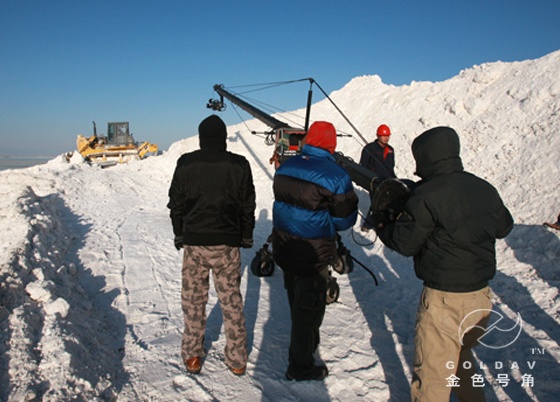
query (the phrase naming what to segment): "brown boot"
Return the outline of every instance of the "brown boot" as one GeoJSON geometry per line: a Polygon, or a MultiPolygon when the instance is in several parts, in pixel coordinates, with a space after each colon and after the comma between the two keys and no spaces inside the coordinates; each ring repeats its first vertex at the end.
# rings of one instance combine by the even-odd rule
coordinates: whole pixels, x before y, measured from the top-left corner
{"type": "Polygon", "coordinates": [[[185,365],[188,372],[192,374],[196,374],[200,373],[202,364],[201,363],[201,358],[199,357],[192,357],[194,358],[190,358],[185,361],[185,365]]]}
{"type": "Polygon", "coordinates": [[[235,375],[237,376],[241,376],[245,374],[246,372],[246,365],[244,365],[244,366],[240,368],[236,368],[228,366],[229,370],[235,375]]]}

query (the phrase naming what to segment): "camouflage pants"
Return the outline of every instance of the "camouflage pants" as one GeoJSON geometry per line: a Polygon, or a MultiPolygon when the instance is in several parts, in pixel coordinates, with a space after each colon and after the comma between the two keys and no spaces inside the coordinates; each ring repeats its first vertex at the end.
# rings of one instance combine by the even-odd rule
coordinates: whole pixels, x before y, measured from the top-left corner
{"type": "Polygon", "coordinates": [[[241,273],[240,268],[241,261],[239,248],[222,245],[214,246],[187,246],[184,249],[182,273],[182,307],[185,325],[182,340],[181,353],[183,360],[194,357],[201,357],[205,356],[204,341],[206,322],[206,306],[208,301],[209,283],[209,276],[211,271],[222,313],[226,338],[225,355],[225,362],[229,367],[240,368],[247,364],[247,337],[243,307],[243,302],[240,290],[241,273]]]}

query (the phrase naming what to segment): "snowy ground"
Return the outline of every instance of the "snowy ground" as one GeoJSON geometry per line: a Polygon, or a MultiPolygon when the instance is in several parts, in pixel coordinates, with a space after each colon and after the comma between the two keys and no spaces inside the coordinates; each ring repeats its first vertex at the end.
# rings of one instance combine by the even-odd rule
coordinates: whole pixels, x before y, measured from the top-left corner
{"type": "MultiPolygon", "coordinates": [[[[342,235],[348,249],[377,274],[380,284],[377,288],[371,276],[358,265],[350,275],[337,278],[342,291],[338,302],[329,306],[322,329],[321,356],[332,373],[324,382],[296,383],[284,381],[290,322],[280,269],[270,278],[256,278],[246,270],[256,250],[263,244],[271,230],[271,181],[274,171],[266,161],[273,151],[242,124],[228,127],[228,148],[250,159],[257,189],[257,219],[254,249],[243,251],[243,286],[250,350],[247,376],[234,377],[223,364],[224,337],[221,332],[221,314],[213,289],[208,307],[207,356],[201,375],[187,376],[180,360],[179,349],[182,318],[180,307],[180,253],[174,249],[167,207],[167,190],[178,155],[198,148],[196,136],[176,143],[161,156],[107,169],[92,167],[74,158],[70,164],[61,156],[42,166],[0,172],[0,367],[0,401],[42,400],[197,401],[408,401],[415,313],[422,284],[413,274],[412,261],[385,248],[380,242],[364,248],[353,242],[350,230],[342,235]]],[[[513,232],[497,245],[499,272],[492,283],[495,294],[495,311],[507,317],[506,329],[519,313],[524,321],[520,337],[505,349],[477,348],[477,354],[485,379],[485,389],[488,401],[556,401],[560,377],[559,232],[541,226],[544,220],[554,221],[560,210],[558,202],[560,131],[560,51],[540,59],[513,63],[493,63],[473,67],[442,83],[417,82],[401,87],[386,86],[378,76],[358,77],[330,96],[365,136],[373,140],[373,131],[381,122],[389,125],[394,133],[390,141],[397,151],[397,172],[401,178],[415,178],[410,145],[414,137],[434,125],[450,125],[460,133],[465,168],[496,185],[517,222],[513,232]]],[[[343,133],[352,131],[327,101],[313,106],[311,120],[331,120],[343,133]]],[[[339,150],[357,160],[363,144],[356,137],[339,139],[339,150]]],[[[362,213],[369,207],[367,193],[358,189],[362,213]]],[[[248,121],[251,130],[265,129],[260,122],[248,121]]]]}

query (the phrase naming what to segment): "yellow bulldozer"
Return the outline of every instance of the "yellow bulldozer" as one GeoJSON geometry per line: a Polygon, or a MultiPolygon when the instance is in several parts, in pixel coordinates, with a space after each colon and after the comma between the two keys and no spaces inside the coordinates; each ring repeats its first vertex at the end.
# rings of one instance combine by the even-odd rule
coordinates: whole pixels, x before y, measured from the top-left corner
{"type": "Polygon", "coordinates": [[[80,134],[77,137],[77,150],[84,158],[89,163],[99,165],[103,167],[111,166],[120,163],[125,163],[134,160],[139,160],[148,156],[148,154],[157,154],[158,148],[156,144],[152,144],[148,142],[139,143],[135,141],[132,135],[129,131],[129,122],[108,122],[107,136],[97,135],[96,124],[93,122],[94,133],[88,138],[80,134]]]}

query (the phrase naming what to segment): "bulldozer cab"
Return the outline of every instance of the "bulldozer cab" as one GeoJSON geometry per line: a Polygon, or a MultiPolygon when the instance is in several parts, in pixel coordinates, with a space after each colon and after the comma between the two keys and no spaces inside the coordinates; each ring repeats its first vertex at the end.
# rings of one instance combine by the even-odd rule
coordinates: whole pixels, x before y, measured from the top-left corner
{"type": "Polygon", "coordinates": [[[129,132],[129,122],[109,122],[107,130],[107,145],[125,145],[134,144],[134,140],[132,136],[129,132]]]}

